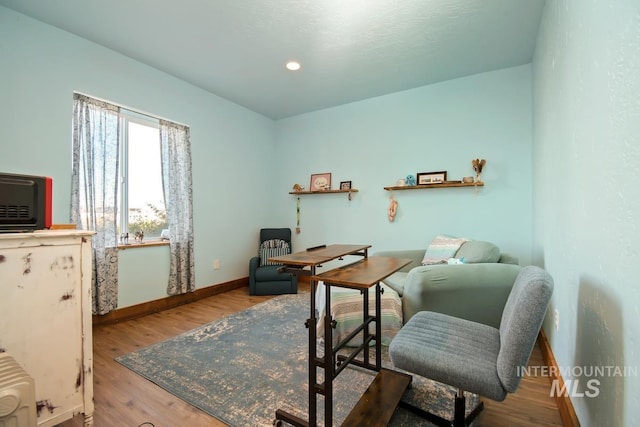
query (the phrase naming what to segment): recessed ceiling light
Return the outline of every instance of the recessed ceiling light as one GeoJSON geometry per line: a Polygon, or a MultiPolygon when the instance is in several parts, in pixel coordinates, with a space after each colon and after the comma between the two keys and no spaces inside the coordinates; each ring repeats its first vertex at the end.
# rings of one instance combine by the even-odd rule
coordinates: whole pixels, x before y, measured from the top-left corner
{"type": "Polygon", "coordinates": [[[294,71],[298,71],[301,67],[300,63],[299,63],[295,61],[291,61],[286,64],[286,68],[289,70],[294,71]]]}

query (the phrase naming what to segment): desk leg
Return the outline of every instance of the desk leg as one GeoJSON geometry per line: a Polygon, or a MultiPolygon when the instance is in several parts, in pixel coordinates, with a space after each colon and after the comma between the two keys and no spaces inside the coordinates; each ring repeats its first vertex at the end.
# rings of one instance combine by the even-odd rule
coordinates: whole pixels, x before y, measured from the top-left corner
{"type": "Polygon", "coordinates": [[[324,395],[325,421],[324,426],[333,426],[333,383],[335,368],[335,355],[333,352],[333,328],[331,312],[331,285],[325,282],[325,304],[324,333],[324,353],[323,357],[324,361],[324,379],[323,383],[324,395]]]}
{"type": "MultiPolygon", "coordinates": [[[[311,295],[309,329],[309,340],[308,344],[309,348],[309,355],[308,366],[309,370],[308,387],[309,387],[308,394],[309,425],[315,427],[317,424],[317,395],[316,391],[317,379],[317,367],[316,363],[317,353],[317,336],[316,299],[315,301],[317,281],[310,279],[311,295]]],[[[315,266],[311,266],[311,275],[316,275],[315,266]]]]}
{"type": "Polygon", "coordinates": [[[382,291],[381,286],[379,281],[376,285],[375,291],[376,293],[375,307],[376,339],[376,361],[375,366],[378,373],[381,369],[381,362],[382,332],[382,328],[381,321],[382,317],[381,310],[381,297],[382,291]]]}
{"type": "MultiPolygon", "coordinates": [[[[375,288],[375,328],[375,353],[376,359],[375,366],[375,370],[379,372],[381,369],[382,328],[381,323],[382,316],[381,315],[381,297],[382,291],[380,283],[378,282],[375,288]]],[[[363,289],[363,319],[366,319],[369,315],[369,298],[368,289],[363,289]]],[[[369,345],[365,345],[363,350],[364,366],[370,367],[369,354],[370,356],[369,345]]],[[[368,324],[363,333],[363,341],[365,344],[368,337],[370,335],[369,330],[369,326],[368,324]]]]}
{"type": "MultiPolygon", "coordinates": [[[[365,366],[369,366],[370,363],[369,358],[370,352],[369,345],[367,341],[370,335],[369,325],[366,325],[362,333],[364,346],[363,353],[363,362],[365,366]]],[[[363,322],[368,318],[369,314],[369,289],[362,289],[363,299],[363,322]]]]}
{"type": "MultiPolygon", "coordinates": [[[[308,380],[308,411],[309,419],[306,421],[286,411],[279,409],[276,410],[274,425],[278,426],[282,426],[282,420],[296,427],[317,427],[317,367],[316,363],[317,353],[317,340],[316,325],[317,321],[316,312],[316,303],[315,296],[317,282],[310,279],[310,315],[306,322],[306,327],[309,329],[308,334],[309,339],[308,344],[308,369],[309,373],[308,380]]],[[[311,266],[311,276],[315,275],[315,266],[311,266]]]]}

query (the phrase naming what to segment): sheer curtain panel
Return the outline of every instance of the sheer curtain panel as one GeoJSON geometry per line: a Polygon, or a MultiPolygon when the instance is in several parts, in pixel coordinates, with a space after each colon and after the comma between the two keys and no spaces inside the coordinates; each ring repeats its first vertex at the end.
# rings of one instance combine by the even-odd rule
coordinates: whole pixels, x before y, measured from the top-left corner
{"type": "Polygon", "coordinates": [[[192,168],[189,127],[163,120],[160,120],[160,133],[163,185],[167,215],[170,233],[170,272],[167,293],[173,295],[195,291],[194,255],[192,204],[192,168]]]}
{"type": "Polygon", "coordinates": [[[79,94],[74,94],[72,168],[71,220],[79,229],[96,231],[96,235],[92,239],[93,259],[92,292],[93,314],[106,314],[117,307],[118,291],[117,209],[118,191],[119,127],[119,107],[79,94]]]}

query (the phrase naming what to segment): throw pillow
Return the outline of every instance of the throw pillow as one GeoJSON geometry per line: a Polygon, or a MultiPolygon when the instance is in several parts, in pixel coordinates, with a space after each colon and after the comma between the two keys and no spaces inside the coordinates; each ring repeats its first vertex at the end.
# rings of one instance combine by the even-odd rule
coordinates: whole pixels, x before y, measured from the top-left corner
{"type": "Polygon", "coordinates": [[[467,239],[440,235],[435,237],[429,245],[422,261],[422,265],[429,265],[447,263],[448,259],[453,257],[467,239]]]}
{"type": "Polygon", "coordinates": [[[259,248],[260,266],[271,265],[281,265],[281,264],[273,262],[268,261],[270,258],[288,254],[290,253],[290,248],[289,243],[283,240],[279,239],[270,239],[272,240],[267,240],[262,243],[259,248]]]}
{"type": "Polygon", "coordinates": [[[500,258],[500,249],[495,244],[485,241],[479,241],[469,240],[462,245],[456,254],[456,258],[464,258],[466,263],[497,263],[500,258]]]}

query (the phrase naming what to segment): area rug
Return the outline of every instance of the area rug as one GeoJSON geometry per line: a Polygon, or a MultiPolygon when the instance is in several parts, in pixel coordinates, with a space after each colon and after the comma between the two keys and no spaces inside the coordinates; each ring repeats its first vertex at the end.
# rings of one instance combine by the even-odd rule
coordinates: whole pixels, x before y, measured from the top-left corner
{"type": "MultiPolygon", "coordinates": [[[[308,405],[308,367],[307,363],[308,333],[304,322],[309,316],[309,292],[300,294],[279,296],[245,310],[197,328],[167,340],[116,358],[118,362],[194,406],[227,424],[236,427],[272,426],[276,409],[283,409],[306,420],[308,405]]],[[[340,425],[376,374],[360,368],[347,367],[334,381],[334,410],[333,425],[340,425]]],[[[414,375],[412,386],[403,396],[403,400],[431,410],[441,416],[451,418],[455,389],[414,375]]],[[[404,409],[397,409],[389,425],[393,427],[433,426],[404,409]]],[[[323,397],[318,396],[319,425],[323,425],[323,397]]],[[[384,346],[383,366],[392,367],[384,346]]],[[[472,408],[479,397],[470,395],[467,406],[472,408]]]]}

